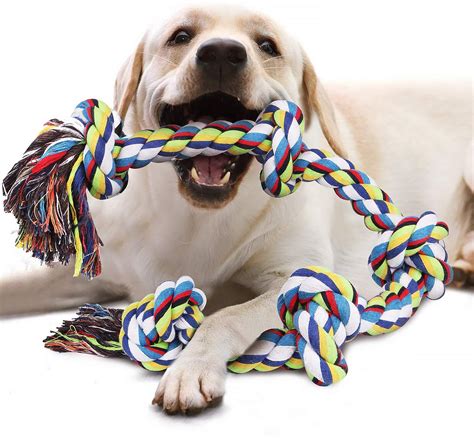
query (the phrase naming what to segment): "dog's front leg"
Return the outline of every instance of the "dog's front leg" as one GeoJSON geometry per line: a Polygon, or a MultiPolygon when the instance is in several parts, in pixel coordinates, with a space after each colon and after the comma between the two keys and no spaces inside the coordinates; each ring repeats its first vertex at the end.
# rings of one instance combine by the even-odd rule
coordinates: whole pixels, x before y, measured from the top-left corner
{"type": "Polygon", "coordinates": [[[206,318],[195,334],[193,338],[176,361],[164,374],[157,389],[153,403],[159,405],[166,413],[193,413],[215,404],[221,400],[224,393],[224,388],[226,373],[226,364],[228,360],[243,353],[263,331],[269,328],[281,326],[276,307],[279,290],[278,286],[248,302],[225,308],[206,318]]]}

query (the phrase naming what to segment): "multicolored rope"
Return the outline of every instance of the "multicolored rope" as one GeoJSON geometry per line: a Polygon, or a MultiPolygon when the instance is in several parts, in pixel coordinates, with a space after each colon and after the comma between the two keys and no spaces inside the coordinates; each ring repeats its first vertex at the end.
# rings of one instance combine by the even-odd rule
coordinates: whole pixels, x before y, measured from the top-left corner
{"type": "Polygon", "coordinates": [[[204,318],[202,311],[206,303],[205,294],[199,289],[195,288],[193,280],[187,276],[179,278],[176,283],[169,281],[163,283],[156,289],[155,294],[148,295],[139,302],[133,303],[126,308],[123,314],[122,325],[119,338],[122,347],[127,356],[140,363],[143,367],[152,371],[161,371],[170,366],[182,349],[189,341],[204,318]]]}
{"type": "Polygon", "coordinates": [[[124,135],[120,117],[101,101],[90,99],[79,104],[68,122],[62,123],[54,119],[47,123],[36,140],[28,148],[22,160],[13,167],[3,182],[6,212],[13,212],[21,226],[17,244],[45,262],[57,260],[67,264],[71,256],[76,257],[75,276],[81,272],[89,277],[99,275],[101,270],[99,251],[101,242],[89,211],[86,194],[87,189],[95,198],[105,199],[118,194],[127,186],[129,168],[142,168],[150,163],[190,158],[200,154],[210,156],[226,153],[233,155],[252,154],[263,164],[261,175],[262,186],[269,195],[280,197],[291,193],[298,187],[299,179],[293,172],[293,162],[303,148],[302,135],[304,124],[301,109],[292,102],[276,101],[267,106],[256,121],[243,120],[233,123],[221,120],[209,124],[195,123],[184,126],[168,125],[155,130],[143,130],[129,137],[124,135]]]}
{"type": "MultiPolygon", "coordinates": [[[[416,312],[426,291],[421,291],[415,287],[411,290],[399,283],[392,282],[392,288],[367,302],[359,296],[351,283],[343,277],[323,267],[311,266],[294,272],[282,288],[278,301],[278,310],[284,329],[276,328],[265,331],[244,354],[228,362],[228,370],[237,373],[245,373],[254,370],[266,372],[280,368],[299,369],[304,368],[312,381],[318,385],[325,386],[340,380],[347,375],[348,366],[341,350],[343,344],[354,339],[359,334],[377,335],[394,331],[402,326],[416,312]]],[[[148,295],[140,301],[131,304],[123,311],[116,309],[108,309],[96,304],[81,307],[75,320],[67,321],[45,340],[46,347],[59,352],[73,351],[90,353],[104,357],[126,356],[150,371],[162,371],[170,366],[190,340],[204,318],[202,311],[206,303],[204,292],[196,288],[192,279],[184,275],[175,282],[168,281],[161,284],[154,294],[148,295]]],[[[400,276],[400,282],[414,283],[407,278],[415,272],[400,276]]]]}
{"type": "Polygon", "coordinates": [[[310,379],[317,385],[324,386],[337,382],[346,376],[348,367],[341,348],[344,343],[353,340],[358,334],[376,335],[392,332],[403,326],[416,311],[426,291],[419,292],[410,276],[414,272],[404,275],[400,273],[399,283],[392,281],[390,289],[368,301],[359,295],[349,281],[325,268],[316,266],[311,266],[294,272],[282,289],[278,301],[278,310],[285,329],[273,329],[265,331],[243,355],[229,363],[228,368],[235,373],[244,373],[254,369],[260,371],[272,371],[283,366],[293,369],[305,368],[310,379]],[[412,290],[401,284],[406,281],[412,290]]]}
{"type": "MultiPolygon", "coordinates": [[[[267,106],[255,122],[246,120],[233,123],[218,121],[206,125],[199,123],[141,131],[129,137],[123,135],[120,118],[105,103],[90,99],[79,105],[68,123],[51,120],[4,180],[5,210],[14,213],[20,224],[18,244],[46,262],[57,260],[67,263],[71,255],[76,255],[76,274],[81,272],[91,277],[100,273],[99,238],[89,211],[86,192],[102,200],[118,194],[126,187],[129,168],[142,168],[151,162],[186,159],[201,154],[210,156],[225,153],[233,155],[252,153],[262,165],[260,177],[263,189],[272,196],[279,197],[293,193],[303,181],[315,181],[334,190],[340,198],[350,201],[355,212],[363,217],[368,228],[379,233],[378,241],[368,258],[373,279],[384,291],[367,303],[358,295],[349,281],[323,268],[312,267],[296,271],[282,289],[277,308],[286,329],[274,329],[264,332],[250,350],[228,364],[232,371],[243,372],[253,369],[265,371],[281,367],[304,368],[316,384],[326,385],[341,379],[347,373],[347,365],[340,349],[343,343],[362,333],[374,335],[393,331],[402,326],[415,312],[424,296],[440,298],[452,276],[443,241],[449,228],[430,211],[419,216],[404,217],[388,195],[365,173],[356,169],[352,163],[327,151],[307,148],[302,139],[304,124],[301,109],[292,102],[276,101],[267,106]]],[[[201,321],[205,298],[188,276],[175,283],[165,283],[153,294],[125,309],[121,324],[116,320],[121,311],[85,305],[71,327],[62,328],[46,345],[63,351],[77,350],[109,355],[121,351],[150,369],[165,369],[189,340],[201,321]],[[121,330],[119,339],[109,339],[119,325],[121,330]],[[101,326],[108,327],[106,336],[101,335],[101,326]]]]}

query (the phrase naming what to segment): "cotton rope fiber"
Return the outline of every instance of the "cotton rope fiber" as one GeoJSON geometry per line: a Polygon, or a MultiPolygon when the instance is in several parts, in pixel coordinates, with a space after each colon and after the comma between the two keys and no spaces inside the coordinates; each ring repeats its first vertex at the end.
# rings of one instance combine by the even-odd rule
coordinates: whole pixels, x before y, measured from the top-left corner
{"type": "MultiPolygon", "coordinates": [[[[347,372],[347,365],[340,347],[360,333],[375,335],[397,330],[414,314],[424,296],[440,298],[452,276],[443,241],[449,228],[430,211],[418,216],[403,216],[391,199],[367,174],[354,168],[353,163],[330,152],[307,147],[302,139],[304,124],[302,111],[296,104],[286,101],[276,101],[267,106],[256,121],[216,121],[204,126],[197,124],[182,126],[170,125],[154,130],[145,130],[128,137],[123,134],[120,117],[102,102],[91,99],[79,104],[68,122],[50,121],[4,180],[5,210],[14,214],[19,222],[18,244],[46,263],[57,260],[66,263],[75,255],[75,274],[100,275],[99,238],[87,205],[87,191],[100,200],[115,196],[126,188],[129,168],[141,168],[150,163],[190,158],[200,154],[212,156],[224,153],[233,155],[252,154],[262,165],[260,176],[261,186],[270,196],[281,197],[293,193],[303,181],[315,181],[334,190],[339,197],[350,201],[355,212],[363,217],[367,228],[379,233],[378,241],[369,257],[369,268],[375,281],[382,289],[381,294],[366,302],[348,280],[321,267],[312,266],[295,271],[283,287],[278,302],[278,309],[284,328],[265,331],[247,352],[229,363],[229,369],[235,372],[245,372],[250,370],[269,371],[280,367],[305,368],[312,381],[320,385],[328,385],[343,378],[347,372]]],[[[68,321],[46,340],[46,346],[61,351],[85,351],[105,356],[125,354],[148,369],[161,370],[169,366],[192,336],[202,320],[205,297],[188,276],[175,282],[164,282],[156,291],[123,311],[92,305],[84,305],[75,321],[68,321]]]]}

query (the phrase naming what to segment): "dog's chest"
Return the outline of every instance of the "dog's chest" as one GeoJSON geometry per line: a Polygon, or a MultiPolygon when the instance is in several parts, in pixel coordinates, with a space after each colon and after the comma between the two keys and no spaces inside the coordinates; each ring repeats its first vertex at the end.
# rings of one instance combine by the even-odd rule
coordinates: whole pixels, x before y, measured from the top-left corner
{"type": "Polygon", "coordinates": [[[107,216],[100,214],[96,222],[104,242],[103,258],[107,265],[106,269],[114,272],[123,271],[125,282],[139,283],[139,289],[153,290],[156,285],[165,280],[175,280],[184,275],[190,275],[201,288],[211,288],[230,278],[241,268],[252,252],[246,243],[249,237],[245,226],[237,221],[227,220],[219,215],[202,215],[194,216],[188,212],[167,208],[152,214],[145,214],[143,208],[131,209],[125,215],[120,208],[114,209],[112,205],[107,210],[107,216]]]}

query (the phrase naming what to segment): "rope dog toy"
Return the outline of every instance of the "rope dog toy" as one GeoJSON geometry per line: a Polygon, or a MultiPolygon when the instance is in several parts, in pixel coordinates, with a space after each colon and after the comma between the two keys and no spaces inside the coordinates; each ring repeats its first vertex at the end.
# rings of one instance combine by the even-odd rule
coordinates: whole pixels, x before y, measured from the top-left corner
{"type": "MultiPolygon", "coordinates": [[[[283,367],[293,369],[305,368],[307,375],[318,386],[327,386],[340,380],[347,375],[348,366],[341,350],[342,344],[352,340],[359,334],[377,335],[394,331],[404,325],[417,310],[423,297],[418,288],[412,292],[400,285],[374,298],[368,302],[356,292],[351,283],[341,276],[321,267],[311,266],[294,272],[282,288],[278,301],[278,311],[284,327],[266,330],[243,355],[228,362],[228,369],[238,374],[254,370],[267,372],[283,367]]],[[[66,322],[44,341],[46,347],[59,352],[82,352],[105,357],[128,357],[149,371],[162,371],[170,366],[190,340],[204,318],[202,311],[206,303],[205,294],[195,286],[191,277],[183,276],[175,282],[169,281],[162,283],[153,294],[149,294],[140,301],[130,304],[125,310],[105,308],[97,304],[88,304],[80,308],[76,319],[66,322]]]]}
{"type": "MultiPolygon", "coordinates": [[[[431,212],[404,217],[388,195],[366,174],[356,169],[352,163],[327,151],[308,148],[302,140],[304,121],[301,109],[289,101],[276,101],[267,106],[255,122],[245,120],[233,123],[218,121],[205,125],[167,126],[154,131],[146,130],[129,137],[123,135],[120,118],[108,106],[98,100],[87,100],[78,105],[69,122],[50,121],[4,180],[5,210],[14,213],[20,225],[18,244],[45,262],[56,260],[67,263],[73,254],[76,258],[75,273],[92,277],[100,274],[99,238],[87,205],[87,191],[101,200],[116,195],[126,188],[129,168],[140,168],[150,163],[189,158],[201,154],[210,155],[251,153],[262,165],[260,177],[262,188],[271,196],[280,197],[293,193],[302,181],[315,181],[333,189],[340,198],[350,201],[355,212],[363,217],[368,229],[379,232],[379,240],[369,256],[369,267],[376,283],[384,288],[381,294],[366,302],[346,279],[321,267],[312,267],[296,270],[282,289],[277,308],[286,329],[274,329],[264,332],[246,354],[230,362],[229,369],[238,373],[254,369],[264,371],[281,367],[304,368],[316,384],[326,385],[341,379],[348,370],[340,346],[360,333],[375,335],[392,331],[402,326],[415,312],[424,296],[440,298],[452,276],[443,241],[449,228],[431,212]]],[[[148,369],[164,369],[173,361],[201,322],[205,298],[189,277],[182,277],[176,284],[167,282],[139,303],[133,304],[123,312],[94,305],[81,308],[77,319],[60,328],[57,334],[47,339],[46,345],[61,351],[79,350],[104,355],[127,355],[148,369]]]]}

